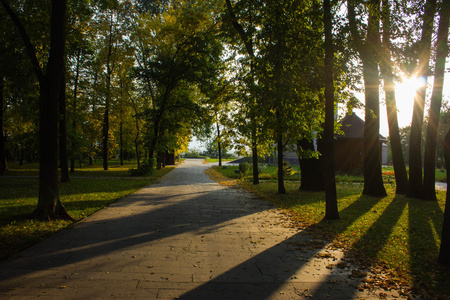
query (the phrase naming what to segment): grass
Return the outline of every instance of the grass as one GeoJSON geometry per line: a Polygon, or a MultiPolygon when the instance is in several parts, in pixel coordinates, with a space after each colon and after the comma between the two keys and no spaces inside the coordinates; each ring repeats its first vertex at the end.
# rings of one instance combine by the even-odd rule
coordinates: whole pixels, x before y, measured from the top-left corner
{"type": "MultiPolygon", "coordinates": [[[[38,185],[38,180],[30,178],[22,178],[6,177],[0,179],[0,262],[15,255],[21,251],[57,232],[74,224],[74,222],[62,220],[40,221],[26,218],[33,210],[37,203],[38,185]]],[[[156,179],[171,171],[174,167],[168,167],[158,171],[148,178],[132,178],[128,173],[128,169],[136,166],[130,163],[123,167],[116,166],[113,161],[110,170],[104,172],[100,166],[89,166],[75,172],[76,176],[88,178],[72,178],[70,183],[59,183],[60,199],[71,216],[78,221],[152,182],[156,179]],[[121,178],[126,176],[130,178],[126,180],[118,180],[110,177],[117,177],[121,178]]],[[[13,169],[10,164],[9,176],[37,176],[37,165],[27,165],[21,168],[13,169]]]]}
{"type": "MultiPolygon", "coordinates": [[[[219,159],[208,158],[207,157],[206,162],[211,163],[219,162],[219,159]]],[[[233,161],[237,159],[233,158],[231,159],[222,159],[222,162],[233,161]]]]}
{"type": "MultiPolygon", "coordinates": [[[[383,280],[384,285],[394,284],[402,286],[406,283],[413,289],[422,289],[429,295],[440,296],[446,298],[450,298],[450,269],[441,267],[437,262],[439,251],[445,201],[445,192],[437,192],[438,202],[427,202],[396,195],[392,175],[388,172],[384,177],[388,196],[381,199],[362,195],[363,183],[344,180],[339,181],[337,186],[340,220],[334,221],[324,221],[325,197],[323,192],[311,192],[299,191],[299,182],[289,181],[285,182],[287,193],[283,195],[277,194],[277,183],[273,181],[265,181],[255,187],[247,180],[237,181],[241,186],[272,202],[279,207],[288,210],[293,217],[301,227],[318,234],[324,235],[334,242],[335,246],[343,248],[347,256],[374,268],[383,268],[389,275],[388,279],[383,280]]],[[[231,175],[235,178],[234,171],[229,167],[225,169],[214,168],[225,176],[231,175]]]]}

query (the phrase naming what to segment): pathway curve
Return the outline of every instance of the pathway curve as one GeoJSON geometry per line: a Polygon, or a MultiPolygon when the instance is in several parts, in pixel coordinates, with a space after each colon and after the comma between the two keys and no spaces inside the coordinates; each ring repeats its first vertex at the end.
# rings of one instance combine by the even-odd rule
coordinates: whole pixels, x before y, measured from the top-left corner
{"type": "Polygon", "coordinates": [[[198,160],[187,160],[156,184],[146,187],[85,219],[71,229],[63,231],[27,250],[19,257],[0,264],[0,299],[26,299],[38,297],[42,299],[98,299],[102,298],[155,299],[291,299],[313,298],[318,299],[378,299],[377,294],[370,294],[357,288],[359,281],[348,276],[352,271],[350,266],[341,260],[343,256],[341,252],[327,248],[324,242],[310,237],[289,226],[289,220],[284,214],[267,203],[239,189],[222,186],[209,179],[204,172],[209,166],[198,160]]]}

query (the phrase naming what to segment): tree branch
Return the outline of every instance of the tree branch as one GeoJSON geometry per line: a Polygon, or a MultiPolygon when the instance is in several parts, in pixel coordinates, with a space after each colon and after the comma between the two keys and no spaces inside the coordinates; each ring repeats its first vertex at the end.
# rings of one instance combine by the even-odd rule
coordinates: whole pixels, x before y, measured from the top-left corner
{"type": "Polygon", "coordinates": [[[16,13],[14,12],[9,4],[6,0],[0,0],[0,2],[13,22],[16,26],[21,36],[30,59],[35,73],[39,81],[42,82],[44,78],[44,74],[40,65],[37,58],[35,49],[23,25],[20,21],[16,13]]]}

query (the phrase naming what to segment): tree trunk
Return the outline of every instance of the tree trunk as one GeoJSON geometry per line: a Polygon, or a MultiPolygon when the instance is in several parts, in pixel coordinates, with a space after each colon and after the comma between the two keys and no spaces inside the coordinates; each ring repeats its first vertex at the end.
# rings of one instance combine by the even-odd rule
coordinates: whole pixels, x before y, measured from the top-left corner
{"type": "Polygon", "coordinates": [[[7,170],[8,169],[7,165],[6,148],[5,144],[4,127],[4,105],[5,107],[4,100],[4,79],[1,75],[0,78],[0,174],[4,174],[7,170]]]}
{"type": "MultiPolygon", "coordinates": [[[[419,88],[415,95],[410,137],[409,168],[409,178],[408,197],[419,198],[422,196],[422,157],[421,153],[422,137],[422,128],[423,124],[426,87],[426,83],[423,87],[419,88]]],[[[426,80],[429,70],[429,63],[431,47],[431,42],[433,31],[433,23],[436,4],[436,0],[427,0],[425,4],[425,11],[423,19],[422,35],[421,40],[421,47],[417,77],[422,77],[426,80]]]]}
{"type": "MultiPolygon", "coordinates": [[[[450,176],[447,176],[447,185],[446,202],[445,207],[443,224],[441,242],[438,260],[440,263],[446,266],[450,266],[450,195],[448,187],[450,186],[450,176]]],[[[444,144],[444,148],[446,169],[448,175],[450,171],[450,129],[445,136],[444,144]]]]}
{"type": "Polygon", "coordinates": [[[424,159],[423,199],[425,200],[436,201],[435,180],[435,167],[436,145],[437,134],[439,123],[439,119],[442,99],[445,69],[445,63],[448,52],[448,48],[447,43],[449,28],[450,1],[443,1],[440,16],[437,44],[437,48],[433,89],[430,106],[427,130],[426,135],[424,159]]]}
{"type": "Polygon", "coordinates": [[[335,110],[333,72],[334,56],[332,32],[332,22],[331,5],[330,0],[324,0],[323,6],[324,10],[325,56],[325,120],[323,141],[324,145],[324,151],[323,155],[325,192],[326,200],[325,219],[339,219],[339,215],[337,203],[337,198],[335,174],[334,149],[334,108],[335,110]]]}
{"type": "MultiPolygon", "coordinates": [[[[72,126],[73,134],[76,138],[77,134],[77,102],[78,90],[79,78],[79,74],[81,55],[81,47],[79,47],[77,53],[77,59],[75,75],[74,87],[73,94],[73,111],[72,126]]],[[[71,161],[70,168],[70,172],[73,173],[75,172],[75,161],[74,152],[77,151],[80,149],[72,149],[71,161]]],[[[77,144],[77,148],[80,146],[78,145],[77,144]]]]}
{"type": "Polygon", "coordinates": [[[383,11],[382,15],[383,21],[383,38],[382,57],[380,67],[381,72],[384,82],[384,86],[386,102],[386,108],[388,119],[388,123],[390,140],[396,184],[396,194],[406,195],[408,188],[408,180],[405,163],[402,150],[398,124],[397,109],[395,94],[395,88],[391,57],[391,35],[390,28],[391,24],[390,15],[390,7],[389,0],[383,0],[383,11]]]}
{"type": "Polygon", "coordinates": [[[52,0],[51,25],[51,33],[50,52],[45,76],[40,80],[40,129],[39,133],[40,145],[39,193],[38,204],[32,214],[33,217],[40,218],[50,218],[55,217],[68,219],[72,219],[68,214],[59,199],[58,182],[58,106],[60,95],[60,91],[64,81],[65,24],[66,16],[66,1],[58,0],[52,0]]]}
{"type": "Polygon", "coordinates": [[[364,160],[363,164],[364,172],[364,185],[363,194],[372,196],[381,197],[385,196],[386,192],[383,185],[381,168],[379,136],[379,93],[378,70],[378,62],[377,51],[380,45],[379,36],[379,20],[380,0],[370,0],[366,5],[370,7],[369,12],[366,41],[360,36],[356,21],[355,6],[355,0],[348,0],[347,2],[349,23],[352,36],[352,41],[359,54],[363,64],[363,70],[365,94],[365,114],[364,137],[364,160]]]}
{"type": "MultiPolygon", "coordinates": [[[[299,158],[300,163],[301,177],[300,190],[309,191],[324,191],[324,180],[321,166],[322,160],[321,162],[320,158],[311,157],[309,158],[299,158]]],[[[298,149],[302,149],[311,151],[315,151],[313,142],[307,139],[303,139],[299,141],[298,140],[297,145],[298,149]]]]}
{"type": "Polygon", "coordinates": [[[221,140],[221,134],[219,125],[218,123],[216,124],[217,130],[218,147],[218,148],[219,167],[223,166],[222,165],[222,157],[221,140]]]}
{"type": "Polygon", "coordinates": [[[364,160],[363,164],[364,170],[364,185],[363,194],[378,197],[383,197],[387,195],[383,184],[380,158],[379,123],[379,87],[378,58],[376,52],[379,47],[379,20],[378,16],[379,8],[379,0],[374,0],[369,11],[369,16],[367,34],[365,45],[361,53],[361,58],[363,62],[363,68],[365,95],[365,114],[364,137],[364,160]]]}
{"type": "Polygon", "coordinates": [[[65,74],[64,74],[62,86],[60,91],[59,104],[59,138],[60,160],[61,178],[61,182],[70,182],[68,162],[67,143],[67,120],[66,105],[65,74]]]}
{"type": "Polygon", "coordinates": [[[105,109],[103,119],[103,127],[102,134],[103,132],[102,149],[103,170],[108,170],[108,150],[109,130],[109,100],[107,100],[107,102],[105,106],[105,109]]]}
{"type": "Polygon", "coordinates": [[[123,122],[120,122],[119,134],[120,136],[120,165],[123,166],[123,158],[124,154],[123,145],[123,122]]]}
{"type": "Polygon", "coordinates": [[[282,135],[280,130],[278,130],[277,137],[277,157],[278,169],[277,173],[278,181],[278,193],[281,194],[285,194],[286,192],[284,184],[283,155],[283,142],[282,135]]]}

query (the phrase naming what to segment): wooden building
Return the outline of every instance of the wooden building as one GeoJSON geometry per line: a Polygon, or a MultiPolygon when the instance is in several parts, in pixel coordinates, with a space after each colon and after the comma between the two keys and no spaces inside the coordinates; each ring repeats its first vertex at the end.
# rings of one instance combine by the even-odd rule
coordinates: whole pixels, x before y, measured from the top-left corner
{"type": "MultiPolygon", "coordinates": [[[[349,172],[362,172],[363,168],[364,138],[364,121],[355,114],[350,114],[345,117],[339,122],[341,125],[340,129],[343,133],[339,134],[335,134],[335,165],[336,171],[349,172]]],[[[380,150],[380,160],[383,164],[387,162],[387,144],[386,146],[387,139],[379,134],[380,144],[379,142],[380,150]]]]}

